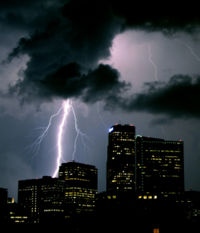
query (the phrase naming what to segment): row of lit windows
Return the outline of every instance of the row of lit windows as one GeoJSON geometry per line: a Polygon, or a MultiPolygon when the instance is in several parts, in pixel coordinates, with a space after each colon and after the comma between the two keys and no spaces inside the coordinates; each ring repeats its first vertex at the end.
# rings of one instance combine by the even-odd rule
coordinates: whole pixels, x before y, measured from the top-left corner
{"type": "Polygon", "coordinates": [[[60,176],[65,175],[72,175],[77,174],[85,176],[86,174],[91,173],[97,173],[97,169],[91,168],[92,169],[87,169],[81,168],[77,167],[79,168],[67,168],[63,171],[59,171],[59,174],[60,176]]]}
{"type": "Polygon", "coordinates": [[[111,182],[114,183],[125,185],[131,185],[133,182],[133,180],[129,178],[123,179],[118,179],[114,178],[114,180],[113,178],[111,182]]]}
{"type": "Polygon", "coordinates": [[[107,198],[107,199],[111,200],[109,199],[116,199],[118,197],[115,195],[108,195],[107,198]]]}
{"type": "Polygon", "coordinates": [[[123,171],[114,176],[115,179],[119,178],[132,177],[133,176],[133,172],[127,172],[123,171]]]}
{"type": "MultiPolygon", "coordinates": [[[[75,172],[77,171],[65,171],[64,173],[65,176],[69,176],[67,175],[72,176],[75,174],[81,176],[85,176],[86,174],[86,172],[80,171],[75,172]]],[[[60,172],[60,174],[64,175],[63,174],[63,173],[60,172]]]]}
{"type": "Polygon", "coordinates": [[[112,183],[116,183],[116,182],[120,183],[124,182],[122,183],[127,183],[127,181],[132,182],[133,181],[130,176],[128,177],[116,177],[118,178],[115,177],[113,178],[112,183]],[[119,179],[120,178],[122,179],[119,179]],[[124,180],[124,178],[125,178],[125,179],[124,180]]]}
{"type": "Polygon", "coordinates": [[[112,135],[112,139],[111,140],[115,142],[116,141],[129,141],[134,142],[135,140],[135,139],[130,137],[130,135],[126,135],[128,136],[124,135],[119,136],[117,135],[112,135]]]}
{"type": "Polygon", "coordinates": [[[44,209],[44,212],[64,212],[64,210],[62,209],[44,209]]]}
{"type": "Polygon", "coordinates": [[[127,135],[134,134],[135,136],[134,132],[130,131],[113,131],[113,134],[125,134],[127,135]]]}
{"type": "Polygon", "coordinates": [[[149,160],[154,161],[164,161],[165,162],[172,161],[170,162],[175,161],[180,161],[180,159],[177,160],[177,159],[170,157],[171,158],[167,157],[169,158],[165,157],[163,158],[159,157],[155,157],[153,156],[150,158],[144,158],[147,160],[151,159],[149,160]]]}
{"type": "MultiPolygon", "coordinates": [[[[173,166],[169,164],[160,164],[162,165],[158,167],[161,169],[155,168],[153,170],[151,169],[151,171],[165,171],[164,167],[170,167],[172,170],[172,168],[177,170],[182,169],[182,165],[178,164],[173,164],[173,166]]],[[[138,166],[139,169],[143,170],[147,169],[150,170],[150,169],[145,166],[138,166]]],[[[153,166],[156,167],[158,166],[153,166]]]]}
{"type": "Polygon", "coordinates": [[[23,219],[21,220],[16,220],[13,222],[18,223],[25,223],[25,220],[23,219]]]}
{"type": "Polygon", "coordinates": [[[82,189],[72,188],[70,189],[66,189],[66,192],[73,192],[86,193],[90,193],[91,194],[96,193],[96,190],[90,189],[82,189]]]}
{"type": "Polygon", "coordinates": [[[93,204],[79,204],[80,207],[92,207],[92,208],[96,206],[93,204]]]}
{"type": "Polygon", "coordinates": [[[150,149],[146,149],[145,152],[166,152],[175,153],[179,153],[182,151],[178,150],[167,150],[153,149],[148,150],[150,149]]]}
{"type": "Polygon", "coordinates": [[[119,180],[114,179],[110,182],[120,184],[124,184],[128,185],[133,183],[133,180],[132,179],[120,180],[119,180]]]}
{"type": "MultiPolygon", "coordinates": [[[[134,187],[126,186],[122,188],[124,189],[122,190],[132,190],[133,188],[134,187]]],[[[116,189],[119,190],[120,189],[121,191],[122,187],[117,186],[116,189]]]]}
{"type": "Polygon", "coordinates": [[[37,190],[37,186],[26,186],[28,187],[20,188],[19,187],[19,191],[25,192],[26,191],[33,191],[37,190]]]}
{"type": "Polygon", "coordinates": [[[82,197],[95,198],[95,194],[86,193],[76,192],[66,192],[65,195],[65,197],[82,197]]]}
{"type": "Polygon", "coordinates": [[[27,219],[29,217],[25,216],[12,216],[9,218],[14,219],[27,219]]]}
{"type": "MultiPolygon", "coordinates": [[[[176,178],[179,178],[181,176],[177,175],[167,174],[168,173],[167,169],[166,172],[165,170],[166,174],[161,174],[158,176],[161,177],[176,178]]],[[[148,177],[150,177],[154,174],[149,174],[145,172],[141,172],[140,175],[145,175],[146,178],[148,174],[148,177]]],[[[151,170],[154,172],[161,172],[159,170],[155,169],[151,170]]],[[[164,172],[163,170],[162,173],[164,172]]]]}
{"type": "MultiPolygon", "coordinates": [[[[178,155],[165,155],[163,156],[162,154],[162,157],[163,159],[168,158],[180,159],[178,155]]],[[[156,157],[160,157],[160,155],[153,155],[155,154],[151,155],[151,157],[154,157],[152,158],[156,157]]]]}
{"type": "Polygon", "coordinates": [[[113,148],[112,152],[114,153],[127,151],[131,151],[133,153],[136,151],[134,149],[129,147],[130,148],[119,148],[121,149],[117,148],[113,148]]]}
{"type": "Polygon", "coordinates": [[[66,187],[65,191],[66,190],[71,190],[75,192],[76,191],[80,192],[84,192],[91,193],[96,192],[96,189],[89,188],[77,187],[66,187]]]}
{"type": "MultiPolygon", "coordinates": [[[[126,153],[122,152],[115,152],[116,155],[123,155],[121,154],[125,155],[123,154],[128,155],[133,155],[133,153],[131,152],[124,152],[126,153]]],[[[112,159],[115,159],[115,157],[112,157],[112,159]]]]}
{"type": "Polygon", "coordinates": [[[146,143],[153,144],[158,144],[158,143],[162,145],[163,144],[172,144],[176,145],[174,144],[178,145],[183,144],[183,141],[177,141],[179,142],[175,141],[163,141],[161,142],[160,140],[156,141],[157,140],[153,141],[147,141],[145,139],[141,138],[144,144],[146,142],[146,143]]]}
{"type": "Polygon", "coordinates": [[[140,195],[139,194],[138,199],[145,199],[143,200],[152,199],[156,199],[159,197],[156,195],[140,195]]]}
{"type": "Polygon", "coordinates": [[[79,181],[90,182],[90,180],[88,179],[78,178],[74,177],[68,178],[66,176],[65,180],[67,181],[68,180],[79,181]]]}

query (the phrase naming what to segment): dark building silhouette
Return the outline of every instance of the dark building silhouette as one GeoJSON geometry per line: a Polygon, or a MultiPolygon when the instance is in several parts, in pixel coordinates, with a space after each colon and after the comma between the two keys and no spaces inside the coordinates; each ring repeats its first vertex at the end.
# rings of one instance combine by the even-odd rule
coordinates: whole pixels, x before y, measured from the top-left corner
{"type": "Polygon", "coordinates": [[[200,193],[199,191],[195,191],[189,190],[191,191],[185,191],[184,196],[184,198],[185,199],[181,200],[181,204],[184,205],[185,209],[185,212],[187,216],[187,219],[191,220],[193,222],[200,222],[200,193]]]}
{"type": "Polygon", "coordinates": [[[56,221],[61,221],[64,216],[64,208],[63,204],[64,192],[63,194],[64,186],[64,182],[56,178],[53,178],[45,176],[43,178],[39,179],[23,180],[19,181],[18,186],[18,203],[24,210],[24,212],[29,218],[30,223],[39,223],[44,222],[52,218],[56,221]]]}
{"type": "Polygon", "coordinates": [[[7,221],[8,224],[28,224],[29,222],[28,216],[25,213],[24,208],[17,204],[14,200],[14,198],[8,198],[7,209],[8,216],[7,221]]]}
{"type": "Polygon", "coordinates": [[[148,199],[167,198],[174,197],[178,194],[183,193],[184,189],[184,164],[183,145],[183,141],[167,141],[163,139],[160,139],[148,137],[137,136],[136,141],[136,188],[139,195],[139,198],[148,199]]]}
{"type": "MultiPolygon", "coordinates": [[[[45,223],[45,229],[51,228],[52,224],[58,226],[64,225],[68,231],[75,232],[94,232],[94,229],[100,232],[107,230],[111,232],[124,232],[132,230],[138,232],[167,232],[190,232],[199,227],[200,215],[200,192],[188,191],[184,191],[184,156],[183,147],[184,145],[182,141],[167,141],[163,139],[139,136],[135,137],[135,127],[132,125],[122,125],[118,124],[111,127],[109,130],[107,162],[107,191],[97,194],[97,170],[95,166],[74,162],[62,163],[59,169],[59,178],[53,178],[45,176],[40,179],[23,180],[19,181],[18,192],[18,205],[13,199],[9,199],[7,190],[0,188],[0,223],[17,224],[45,223]]],[[[36,229],[40,229],[40,225],[36,225],[36,229]]]]}
{"type": "Polygon", "coordinates": [[[113,126],[109,130],[108,142],[107,159],[107,192],[114,193],[119,193],[130,192],[134,191],[135,187],[135,127],[132,125],[122,125],[118,124],[113,126]]]}
{"type": "Polygon", "coordinates": [[[4,188],[0,188],[0,206],[5,206],[7,204],[8,194],[8,190],[4,188]]]}
{"type": "Polygon", "coordinates": [[[69,163],[64,163],[60,166],[59,171],[59,179],[65,181],[64,193],[65,203],[69,218],[70,217],[76,215],[84,214],[93,212],[95,208],[95,204],[97,189],[97,171],[96,167],[91,165],[74,162],[67,162],[69,163]]]}
{"type": "MultiPolygon", "coordinates": [[[[18,186],[18,201],[19,207],[23,209],[23,214],[20,216],[28,216],[23,218],[30,223],[64,223],[69,221],[72,217],[87,213],[91,213],[94,212],[95,206],[95,202],[97,190],[97,170],[94,166],[73,162],[61,164],[59,171],[59,178],[54,178],[46,176],[40,179],[23,180],[19,181],[18,186]]],[[[10,219],[14,221],[16,218],[20,218],[13,211],[14,215],[10,219]]]]}
{"type": "Polygon", "coordinates": [[[0,188],[0,223],[5,223],[7,220],[7,204],[8,194],[8,190],[4,188],[0,188]]]}

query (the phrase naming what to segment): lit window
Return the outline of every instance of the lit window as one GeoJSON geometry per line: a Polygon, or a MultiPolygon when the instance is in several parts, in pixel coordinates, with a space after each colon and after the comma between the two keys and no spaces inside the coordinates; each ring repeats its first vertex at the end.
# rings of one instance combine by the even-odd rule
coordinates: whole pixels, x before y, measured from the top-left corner
{"type": "Polygon", "coordinates": [[[159,233],[159,228],[154,228],[153,231],[153,233],[159,233]]]}

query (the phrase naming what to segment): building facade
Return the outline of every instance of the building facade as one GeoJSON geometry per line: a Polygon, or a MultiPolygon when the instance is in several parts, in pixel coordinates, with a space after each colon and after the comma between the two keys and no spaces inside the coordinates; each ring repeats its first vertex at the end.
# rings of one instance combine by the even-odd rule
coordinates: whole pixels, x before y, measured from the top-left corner
{"type": "Polygon", "coordinates": [[[136,141],[136,188],[139,198],[149,199],[166,198],[174,197],[178,194],[181,194],[184,190],[184,164],[183,145],[183,141],[165,141],[164,139],[160,139],[148,137],[137,136],[136,141]]]}
{"type": "Polygon", "coordinates": [[[18,186],[18,203],[20,207],[24,209],[24,213],[28,216],[30,223],[39,223],[49,221],[52,217],[56,222],[57,220],[61,221],[64,216],[64,207],[63,203],[64,193],[63,194],[64,186],[64,182],[58,179],[45,176],[45,177],[39,179],[23,180],[19,181],[18,186]]]}
{"type": "Polygon", "coordinates": [[[66,209],[67,209],[69,217],[75,215],[84,214],[93,212],[95,208],[95,204],[97,189],[97,171],[96,167],[91,165],[74,162],[67,162],[69,163],[64,163],[60,166],[59,173],[59,179],[65,181],[65,185],[64,192],[66,209]]]}
{"type": "Polygon", "coordinates": [[[122,193],[133,192],[135,189],[135,127],[132,125],[122,125],[118,124],[113,126],[109,129],[108,141],[107,158],[107,192],[112,193],[122,193]]]}

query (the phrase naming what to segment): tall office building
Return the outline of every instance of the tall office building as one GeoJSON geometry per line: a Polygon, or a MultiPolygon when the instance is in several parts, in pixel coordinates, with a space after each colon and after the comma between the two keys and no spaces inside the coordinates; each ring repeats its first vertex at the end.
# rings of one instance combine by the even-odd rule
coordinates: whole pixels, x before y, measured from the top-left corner
{"type": "Polygon", "coordinates": [[[116,193],[134,192],[135,188],[135,127],[132,125],[122,125],[118,124],[113,126],[109,130],[108,140],[107,161],[107,192],[116,193]]]}
{"type": "Polygon", "coordinates": [[[159,139],[147,137],[137,136],[136,141],[136,188],[140,198],[148,199],[167,198],[174,197],[184,191],[184,166],[183,145],[183,141],[166,141],[163,139],[159,139]]]}
{"type": "Polygon", "coordinates": [[[7,220],[7,206],[8,194],[8,190],[4,188],[1,188],[0,186],[0,224],[3,224],[1,223],[5,224],[7,220]]]}
{"type": "Polygon", "coordinates": [[[95,201],[97,190],[97,171],[96,167],[91,165],[74,162],[67,162],[69,163],[64,163],[60,166],[59,171],[59,179],[64,180],[65,182],[65,186],[64,191],[66,208],[68,211],[69,217],[73,215],[89,213],[89,212],[93,212],[95,208],[95,201]]]}
{"type": "Polygon", "coordinates": [[[63,203],[64,193],[63,194],[64,186],[64,182],[58,179],[45,176],[45,177],[39,179],[23,180],[19,181],[18,186],[18,204],[22,207],[29,218],[31,223],[39,223],[43,222],[48,221],[53,218],[55,222],[56,220],[61,221],[64,216],[64,207],[63,203]]]}

